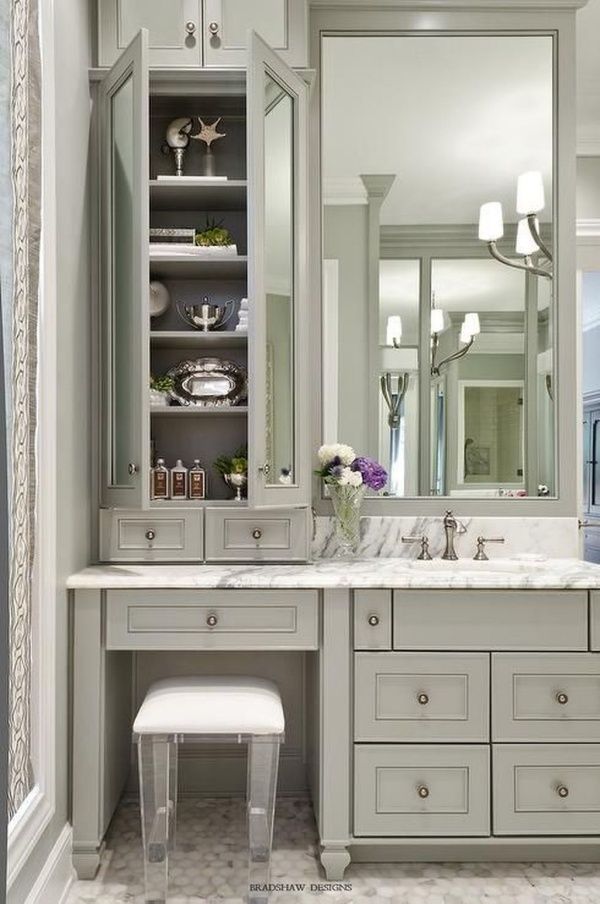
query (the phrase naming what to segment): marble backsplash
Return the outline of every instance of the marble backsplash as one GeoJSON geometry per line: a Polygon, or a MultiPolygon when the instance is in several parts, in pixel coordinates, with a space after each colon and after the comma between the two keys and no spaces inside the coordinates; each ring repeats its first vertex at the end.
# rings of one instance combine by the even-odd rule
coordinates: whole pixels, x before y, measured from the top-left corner
{"type": "MultiPolygon", "coordinates": [[[[580,558],[580,535],[577,518],[496,518],[474,517],[460,519],[467,531],[456,536],[455,547],[459,557],[472,558],[475,553],[477,536],[504,537],[504,543],[490,544],[486,548],[489,558],[506,558],[524,554],[541,555],[553,558],[580,558]]],[[[366,516],[361,519],[361,540],[357,555],[364,557],[391,557],[416,558],[420,550],[419,544],[404,544],[401,537],[428,535],[432,557],[439,557],[444,550],[445,540],[442,519],[431,517],[380,517],[366,516]]],[[[337,555],[338,545],[335,537],[334,518],[319,515],[315,520],[315,529],[312,547],[312,558],[329,558],[337,555]]]]}

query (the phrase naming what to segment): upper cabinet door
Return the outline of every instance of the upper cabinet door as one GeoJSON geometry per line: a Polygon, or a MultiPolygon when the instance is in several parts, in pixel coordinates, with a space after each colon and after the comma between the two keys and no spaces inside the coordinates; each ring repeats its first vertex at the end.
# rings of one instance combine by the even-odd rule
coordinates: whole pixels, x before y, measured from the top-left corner
{"type": "Polygon", "coordinates": [[[142,29],[102,82],[100,93],[100,297],[102,316],[102,416],[103,428],[101,466],[102,470],[102,504],[110,506],[139,506],[147,498],[149,433],[146,411],[148,362],[148,62],[147,32],[142,29]]]}
{"type": "Polygon", "coordinates": [[[204,66],[245,68],[247,59],[249,28],[259,33],[289,66],[302,67],[307,66],[307,4],[304,0],[230,0],[204,0],[204,66]]]}
{"type": "Polygon", "coordinates": [[[98,8],[99,66],[111,66],[136,35],[142,27],[149,31],[149,64],[153,67],[197,67],[202,65],[202,0],[103,0],[99,0],[98,8]]]}
{"type": "Polygon", "coordinates": [[[308,87],[255,33],[251,33],[248,72],[248,98],[249,302],[251,317],[249,360],[251,377],[250,422],[249,500],[252,505],[305,505],[310,503],[310,441],[308,396],[307,213],[307,121],[308,87]]]}

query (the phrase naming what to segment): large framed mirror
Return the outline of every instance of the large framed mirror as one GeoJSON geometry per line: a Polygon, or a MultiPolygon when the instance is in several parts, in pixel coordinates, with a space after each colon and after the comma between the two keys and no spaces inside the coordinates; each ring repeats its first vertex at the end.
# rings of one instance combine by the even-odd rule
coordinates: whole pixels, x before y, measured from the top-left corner
{"type": "Polygon", "coordinates": [[[556,302],[552,269],[555,257],[554,42],[552,34],[416,33],[321,35],[321,102],[323,318],[322,441],[343,442],[381,461],[389,473],[386,497],[547,498],[556,497],[556,302]]]}

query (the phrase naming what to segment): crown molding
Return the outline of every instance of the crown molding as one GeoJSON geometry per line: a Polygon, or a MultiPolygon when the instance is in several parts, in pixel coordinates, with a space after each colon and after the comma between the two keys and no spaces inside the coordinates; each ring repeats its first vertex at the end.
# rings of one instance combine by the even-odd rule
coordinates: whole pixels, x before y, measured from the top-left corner
{"type": "Polygon", "coordinates": [[[600,242],[600,218],[579,218],[576,223],[576,233],[577,239],[595,239],[600,242]]]}
{"type": "Polygon", "coordinates": [[[578,157],[600,157],[600,137],[596,137],[594,138],[578,138],[576,145],[576,153],[578,157]]]}
{"type": "Polygon", "coordinates": [[[338,178],[328,178],[324,180],[322,201],[324,205],[348,206],[357,205],[368,205],[368,200],[367,191],[362,179],[358,177],[338,178]]]}

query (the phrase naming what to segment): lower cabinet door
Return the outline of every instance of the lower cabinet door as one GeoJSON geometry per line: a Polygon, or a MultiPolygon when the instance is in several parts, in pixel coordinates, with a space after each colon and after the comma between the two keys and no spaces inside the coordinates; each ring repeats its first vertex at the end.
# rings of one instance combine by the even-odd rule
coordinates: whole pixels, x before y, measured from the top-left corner
{"type": "Polygon", "coordinates": [[[493,746],[494,802],[494,835],[580,835],[600,833],[600,745],[588,744],[509,744],[493,746]]]}
{"type": "Polygon", "coordinates": [[[354,835],[359,836],[485,836],[490,834],[489,747],[485,745],[359,745],[354,746],[354,835]]]}

